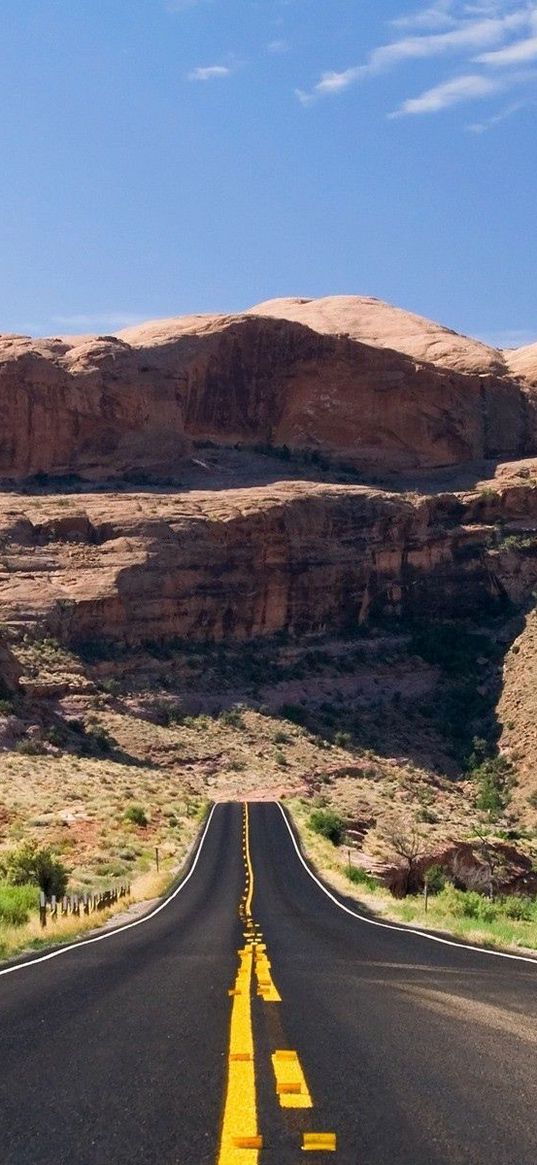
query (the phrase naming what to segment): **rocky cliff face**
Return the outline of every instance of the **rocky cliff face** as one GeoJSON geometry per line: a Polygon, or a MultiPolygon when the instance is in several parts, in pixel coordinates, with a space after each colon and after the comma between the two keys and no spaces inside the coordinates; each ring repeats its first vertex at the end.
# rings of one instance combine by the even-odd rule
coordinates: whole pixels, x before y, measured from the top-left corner
{"type": "Polygon", "coordinates": [[[101,495],[83,494],[68,498],[2,499],[0,534],[5,550],[0,578],[0,618],[16,632],[36,626],[68,643],[105,638],[131,644],[181,637],[201,641],[245,640],[286,630],[298,638],[306,633],[351,630],[375,616],[481,617],[488,607],[502,608],[510,598],[523,605],[537,582],[537,539],[530,533],[537,528],[537,489],[524,485],[524,502],[512,488],[485,495],[403,496],[363,487],[281,482],[276,485],[222,493],[101,495]],[[505,531],[512,520],[518,532],[522,508],[529,542],[522,555],[512,549],[505,531]],[[502,523],[504,541],[498,544],[498,522],[502,523]]]}
{"type": "Polygon", "coordinates": [[[508,367],[501,353],[381,304],[344,298],[305,305],[300,301],[278,301],[237,317],[190,317],[147,325],[105,338],[86,337],[34,341],[25,337],[3,337],[0,343],[0,404],[4,421],[0,446],[0,478],[15,481],[38,474],[58,475],[77,474],[92,480],[138,470],[177,476],[193,440],[228,444],[288,446],[292,450],[317,450],[365,470],[391,472],[465,464],[483,458],[522,456],[537,448],[537,398],[529,380],[508,367]]]}

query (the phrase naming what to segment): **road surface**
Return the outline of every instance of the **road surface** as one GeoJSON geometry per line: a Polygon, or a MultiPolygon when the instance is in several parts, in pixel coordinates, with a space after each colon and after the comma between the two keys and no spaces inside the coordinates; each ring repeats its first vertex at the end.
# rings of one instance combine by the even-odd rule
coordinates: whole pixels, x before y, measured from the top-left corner
{"type": "Polygon", "coordinates": [[[252,804],[246,812],[240,805],[219,805],[214,810],[188,882],[165,908],[144,923],[0,975],[0,1160],[3,1165],[294,1165],[301,1160],[351,1165],[537,1165],[537,965],[438,943],[395,928],[372,926],[342,911],[318,887],[299,860],[288,826],[277,804],[252,804]]]}

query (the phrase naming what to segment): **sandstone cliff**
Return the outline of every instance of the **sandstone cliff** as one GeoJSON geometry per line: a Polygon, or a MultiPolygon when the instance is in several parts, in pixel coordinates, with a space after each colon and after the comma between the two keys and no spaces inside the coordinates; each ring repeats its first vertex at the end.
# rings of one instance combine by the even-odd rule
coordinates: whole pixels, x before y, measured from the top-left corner
{"type": "Polygon", "coordinates": [[[512,457],[532,453],[537,447],[537,407],[531,379],[509,369],[501,353],[375,301],[337,298],[325,301],[276,301],[241,316],[198,316],[152,323],[111,336],[41,340],[12,336],[0,339],[0,400],[3,424],[0,446],[0,479],[14,482],[37,474],[60,475],[76,474],[91,480],[137,471],[178,476],[193,440],[225,444],[286,446],[292,450],[316,450],[364,470],[386,473],[466,464],[483,458],[512,457]]]}
{"type": "Polygon", "coordinates": [[[36,626],[68,643],[103,638],[132,644],[178,637],[199,641],[242,641],[286,631],[299,638],[307,633],[351,631],[374,617],[482,617],[488,608],[502,610],[509,599],[523,606],[537,583],[537,489],[528,484],[468,495],[405,496],[362,487],[283,482],[271,486],[211,493],[83,494],[47,501],[45,517],[42,498],[1,499],[0,536],[5,549],[0,574],[0,619],[16,633],[36,626]],[[508,533],[512,526],[520,540],[522,526],[529,544],[522,553],[512,549],[508,533]]]}

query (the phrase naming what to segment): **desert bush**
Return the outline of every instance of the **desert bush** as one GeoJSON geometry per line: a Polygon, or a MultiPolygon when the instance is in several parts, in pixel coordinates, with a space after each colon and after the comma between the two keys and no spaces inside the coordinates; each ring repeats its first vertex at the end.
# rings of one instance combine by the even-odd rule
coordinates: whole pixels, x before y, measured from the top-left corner
{"type": "Polygon", "coordinates": [[[14,751],[21,755],[32,756],[44,755],[46,753],[46,749],[41,741],[30,739],[22,739],[16,743],[14,751]]]}
{"type": "Polygon", "coordinates": [[[436,863],[434,863],[425,870],[425,877],[427,881],[428,888],[430,892],[436,894],[443,890],[446,884],[446,874],[442,866],[436,863]]]}
{"type": "Polygon", "coordinates": [[[309,819],[309,824],[311,829],[331,841],[333,845],[337,846],[341,844],[345,831],[344,821],[338,813],[330,809],[317,809],[312,812],[309,819]]]}
{"type": "Polygon", "coordinates": [[[0,922],[7,925],[18,926],[24,925],[28,920],[31,910],[37,908],[37,896],[36,887],[32,885],[12,885],[8,883],[0,884],[0,922]]]}
{"type": "Polygon", "coordinates": [[[371,891],[378,889],[379,884],[377,879],[362,868],[355,866],[347,866],[345,871],[347,877],[351,883],[364,886],[371,891]]]}
{"type": "Polygon", "coordinates": [[[131,804],[125,811],[123,816],[125,821],[140,827],[146,827],[148,823],[148,816],[143,806],[139,804],[131,804]]]}
{"type": "Polygon", "coordinates": [[[101,725],[97,725],[86,729],[84,742],[86,751],[93,755],[99,756],[109,754],[113,749],[113,741],[107,730],[101,725]]]}
{"type": "Polygon", "coordinates": [[[68,873],[64,865],[49,845],[41,845],[34,839],[27,839],[15,849],[2,856],[2,872],[7,882],[15,887],[30,884],[36,885],[48,896],[55,895],[60,898],[65,892],[68,881],[68,873]]]}
{"type": "Polygon", "coordinates": [[[245,727],[244,721],[241,714],[241,710],[235,706],[231,708],[222,710],[219,715],[220,722],[227,726],[241,729],[245,727]]]}
{"type": "Polygon", "coordinates": [[[436,824],[439,820],[438,814],[433,810],[427,806],[422,806],[417,813],[417,820],[420,822],[430,824],[436,824]]]}
{"type": "Polygon", "coordinates": [[[505,810],[511,798],[511,789],[513,782],[513,775],[512,766],[509,760],[502,756],[487,759],[474,769],[472,775],[478,786],[478,793],[476,801],[477,808],[487,813],[490,819],[494,820],[505,810]]]}

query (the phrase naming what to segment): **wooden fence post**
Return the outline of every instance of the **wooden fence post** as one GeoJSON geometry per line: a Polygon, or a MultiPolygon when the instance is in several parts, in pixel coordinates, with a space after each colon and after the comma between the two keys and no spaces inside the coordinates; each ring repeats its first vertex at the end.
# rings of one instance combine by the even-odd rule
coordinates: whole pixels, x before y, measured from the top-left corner
{"type": "Polygon", "coordinates": [[[46,903],[46,899],[45,895],[43,891],[40,891],[39,901],[40,923],[42,927],[46,927],[47,924],[46,913],[47,908],[46,903]]]}

